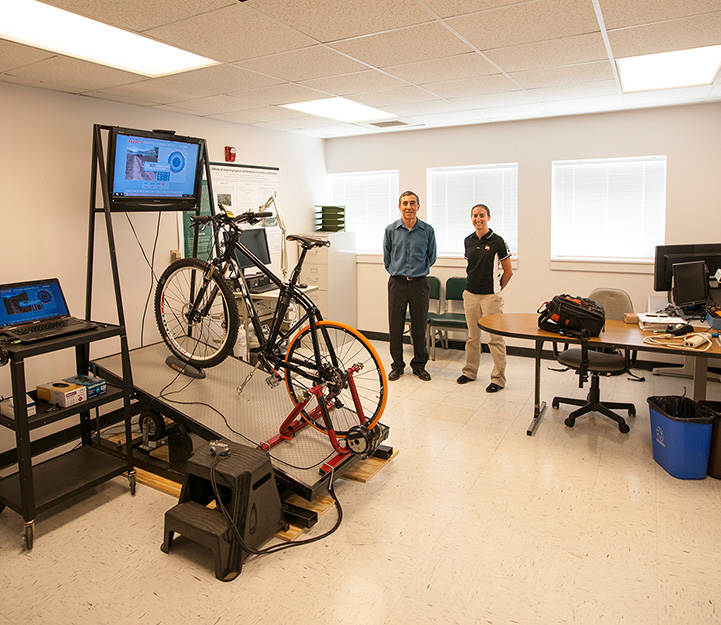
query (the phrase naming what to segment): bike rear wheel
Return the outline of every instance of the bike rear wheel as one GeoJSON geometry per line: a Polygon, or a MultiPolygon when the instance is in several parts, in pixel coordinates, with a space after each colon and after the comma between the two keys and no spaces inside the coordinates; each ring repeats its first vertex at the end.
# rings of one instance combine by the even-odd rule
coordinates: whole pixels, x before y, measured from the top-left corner
{"type": "MultiPolygon", "coordinates": [[[[349,383],[332,390],[328,387],[324,388],[324,397],[328,397],[329,391],[336,396],[331,401],[330,416],[337,436],[343,438],[352,426],[363,425],[370,429],[378,423],[384,410],[388,394],[387,379],[381,360],[373,347],[362,334],[350,326],[337,322],[324,320],[316,323],[321,357],[321,367],[345,374],[353,365],[360,365],[361,369],[351,375],[357,391],[358,405],[354,400],[349,383]],[[333,367],[332,354],[337,358],[337,367],[333,367]]],[[[304,368],[317,375],[318,366],[315,361],[310,326],[299,330],[288,347],[285,361],[296,365],[303,363],[304,368]]],[[[305,392],[314,386],[314,382],[286,368],[286,385],[291,398],[296,404],[300,402],[305,392]]],[[[322,419],[310,419],[304,410],[303,415],[310,425],[323,432],[328,431],[322,419]]],[[[308,405],[308,411],[314,403],[308,405]]]]}
{"type": "Polygon", "coordinates": [[[238,310],[230,284],[217,273],[207,282],[208,263],[194,258],[187,258],[175,262],[166,269],[160,278],[156,289],[155,302],[156,321],[162,337],[169,348],[180,360],[196,367],[208,367],[217,365],[231,354],[237,338],[240,322],[238,310]],[[197,305],[192,320],[190,316],[194,301],[197,305]]]}

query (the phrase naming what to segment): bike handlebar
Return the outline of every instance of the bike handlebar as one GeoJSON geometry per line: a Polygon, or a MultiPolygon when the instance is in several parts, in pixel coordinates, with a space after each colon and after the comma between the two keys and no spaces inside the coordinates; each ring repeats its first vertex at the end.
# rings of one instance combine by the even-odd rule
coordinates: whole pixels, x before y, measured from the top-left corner
{"type": "Polygon", "coordinates": [[[221,224],[232,223],[246,223],[255,224],[263,218],[273,216],[273,212],[256,212],[258,213],[245,212],[232,218],[224,212],[214,215],[194,215],[190,217],[190,225],[194,227],[200,226],[212,222],[221,224]]]}

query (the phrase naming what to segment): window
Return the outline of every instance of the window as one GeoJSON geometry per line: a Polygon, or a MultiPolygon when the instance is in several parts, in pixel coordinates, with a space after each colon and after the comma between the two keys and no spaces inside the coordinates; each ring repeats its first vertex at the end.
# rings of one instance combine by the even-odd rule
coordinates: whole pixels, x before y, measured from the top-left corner
{"type": "Polygon", "coordinates": [[[464,253],[463,240],[474,230],[470,218],[471,209],[475,204],[482,203],[489,207],[491,214],[490,228],[504,238],[513,256],[517,255],[518,245],[518,163],[461,167],[432,168],[428,169],[428,218],[435,230],[439,254],[460,255],[464,253]]]}
{"type": "Polygon", "coordinates": [[[551,255],[553,259],[611,260],[615,262],[653,259],[656,246],[664,243],[665,226],[666,156],[566,161],[553,162],[552,218],[551,255]]]}
{"type": "Polygon", "coordinates": [[[332,200],[334,204],[346,207],[346,230],[356,232],[356,247],[358,251],[381,252],[385,227],[390,223],[398,219],[399,173],[395,171],[386,171],[332,174],[332,200]]]}

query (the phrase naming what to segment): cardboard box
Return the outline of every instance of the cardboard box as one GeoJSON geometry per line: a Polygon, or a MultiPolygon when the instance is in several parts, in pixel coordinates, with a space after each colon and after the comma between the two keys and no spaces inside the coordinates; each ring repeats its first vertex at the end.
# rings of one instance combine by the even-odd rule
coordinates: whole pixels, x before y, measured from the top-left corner
{"type": "Polygon", "coordinates": [[[107,392],[107,381],[96,376],[90,375],[76,375],[76,376],[65,378],[64,381],[73,384],[79,385],[85,387],[88,400],[107,392]]]}
{"type": "MultiPolygon", "coordinates": [[[[13,398],[10,397],[0,401],[0,411],[2,415],[10,418],[14,418],[14,407],[13,398]]],[[[26,394],[27,412],[28,416],[32,416],[36,414],[36,407],[35,400],[30,395],[26,394]]]]}
{"type": "Polygon", "coordinates": [[[87,400],[87,392],[85,386],[70,383],[63,380],[58,381],[37,386],[37,397],[52,404],[56,404],[62,407],[69,407],[87,400]]]}

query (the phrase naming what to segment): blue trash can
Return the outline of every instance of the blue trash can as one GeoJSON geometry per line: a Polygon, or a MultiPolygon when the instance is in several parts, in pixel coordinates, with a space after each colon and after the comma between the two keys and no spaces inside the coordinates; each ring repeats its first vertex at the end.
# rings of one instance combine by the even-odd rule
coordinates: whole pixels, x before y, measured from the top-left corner
{"type": "Polygon", "coordinates": [[[704,479],[707,474],[713,424],[717,413],[687,397],[679,396],[655,396],[647,398],[649,406],[654,460],[672,476],[681,479],[704,479]]]}

